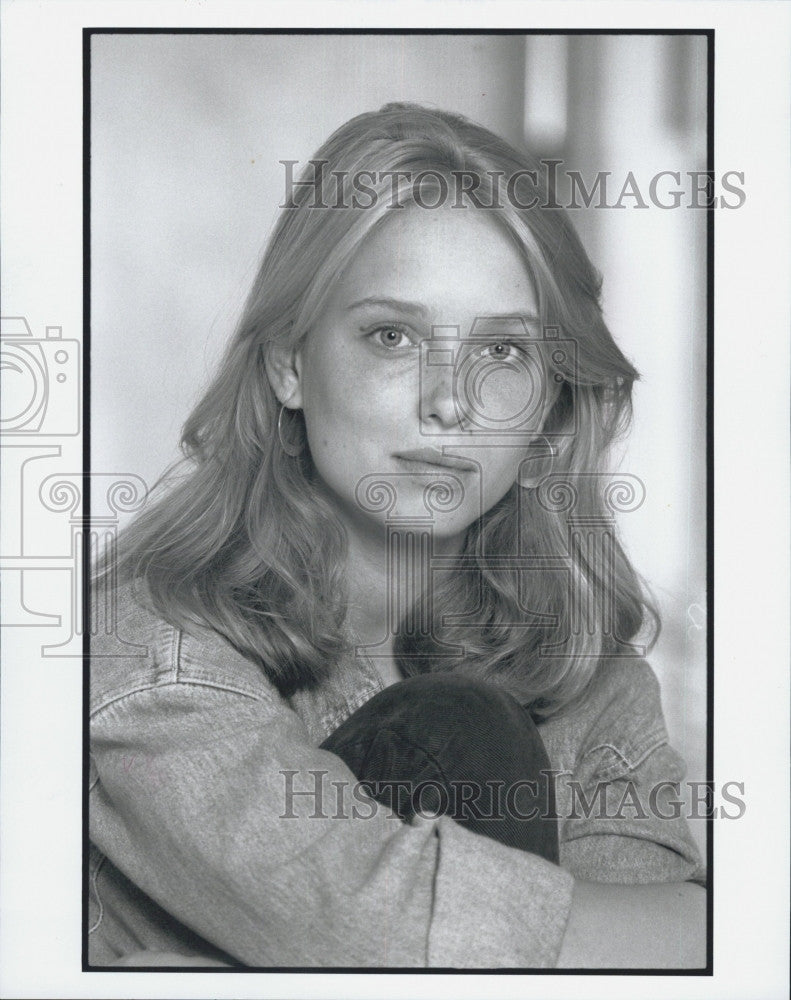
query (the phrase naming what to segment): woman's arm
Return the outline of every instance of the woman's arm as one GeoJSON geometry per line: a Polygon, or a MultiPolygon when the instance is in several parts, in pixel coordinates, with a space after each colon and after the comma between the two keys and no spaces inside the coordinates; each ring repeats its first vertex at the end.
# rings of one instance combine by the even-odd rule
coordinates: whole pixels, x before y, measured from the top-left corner
{"type": "MultiPolygon", "coordinates": [[[[566,968],[699,968],[706,965],[706,890],[690,881],[705,878],[700,855],[684,814],[684,761],[668,743],[658,681],[647,662],[624,659],[603,662],[575,730],[586,734],[582,744],[575,748],[574,770],[561,775],[556,787],[561,826],[561,863],[575,878],[570,914],[557,965],[566,968]]],[[[563,746],[551,724],[544,729],[562,761],[563,746]]]]}
{"type": "MultiPolygon", "coordinates": [[[[595,886],[613,900],[610,909],[596,909],[585,882],[659,882],[658,893],[692,875],[694,860],[673,868],[656,858],[679,858],[680,839],[664,836],[675,824],[615,823],[619,836],[601,836],[600,823],[575,822],[561,853],[564,868],[471,832],[447,817],[407,826],[365,796],[355,795],[356,779],[340,759],[316,747],[299,716],[275,695],[266,693],[259,670],[224,648],[212,649],[160,626],[139,634],[149,648],[148,659],[99,660],[92,665],[94,700],[90,819],[92,840],[127,880],[206,941],[243,964],[255,966],[546,967],[557,964],[577,879],[574,923],[569,925],[563,952],[565,962],[608,965],[607,956],[595,957],[596,935],[620,925],[618,892],[630,895],[638,912],[650,890],[595,886]],[[624,858],[642,874],[640,878],[623,877],[624,858]]],[[[97,934],[102,934],[114,902],[120,927],[135,925],[134,897],[102,900],[99,870],[97,934]]],[[[681,964],[672,921],[661,924],[654,910],[648,911],[646,940],[673,931],[664,946],[668,964],[681,964]]],[[[619,961],[637,967],[656,964],[638,942],[619,961]]],[[[148,939],[140,936],[135,947],[146,947],[148,939]]],[[[160,938],[150,946],[163,950],[160,938]]]]}
{"type": "MultiPolygon", "coordinates": [[[[205,939],[247,965],[490,967],[689,968],[704,965],[705,894],[693,884],[609,885],[573,879],[561,867],[468,831],[449,818],[408,825],[389,817],[374,801],[348,796],[355,779],[338,758],[310,746],[293,712],[268,712],[263,704],[230,692],[196,685],[170,684],[126,696],[94,719],[94,751],[99,778],[92,790],[91,818],[94,841],[137,885],[205,939]],[[290,799],[282,773],[298,771],[289,786],[304,793],[290,799]],[[313,779],[323,777],[324,801],[318,811],[313,779]]],[[[646,851],[669,853],[665,847],[629,838],[590,837],[611,854],[627,855],[630,842],[646,851]]]]}
{"type": "MultiPolygon", "coordinates": [[[[464,829],[448,817],[406,825],[356,789],[356,780],[340,759],[311,745],[299,717],[282,705],[183,678],[128,693],[97,712],[93,720],[94,780],[89,811],[92,841],[131,882],[187,928],[246,966],[517,968],[554,966],[566,924],[573,880],[566,871],[540,858],[464,829]]],[[[96,886],[107,924],[111,902],[119,909],[112,919],[133,927],[137,916],[134,899],[102,898],[101,872],[96,886]]]]}
{"type": "MultiPolygon", "coordinates": [[[[699,886],[689,883],[640,886],[614,886],[577,881],[574,888],[571,912],[557,963],[558,968],[698,968],[705,966],[705,891],[699,886]]],[[[152,951],[140,951],[117,960],[113,965],[126,967],[199,966],[228,966],[216,960],[152,951]]]]}
{"type": "Polygon", "coordinates": [[[692,883],[637,885],[611,885],[577,880],[574,887],[571,910],[557,965],[561,968],[700,968],[705,966],[706,918],[706,894],[703,888],[692,883]]]}
{"type": "Polygon", "coordinates": [[[231,967],[226,963],[206,957],[199,957],[182,955],[174,952],[163,952],[151,950],[142,950],[126,955],[111,963],[111,967],[125,967],[129,968],[142,967],[194,967],[205,968],[210,967],[227,968],[231,967]]]}

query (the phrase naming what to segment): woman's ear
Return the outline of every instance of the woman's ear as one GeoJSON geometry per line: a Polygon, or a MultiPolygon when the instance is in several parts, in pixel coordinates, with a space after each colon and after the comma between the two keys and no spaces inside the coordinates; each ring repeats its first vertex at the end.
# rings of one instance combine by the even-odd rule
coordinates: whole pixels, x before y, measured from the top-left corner
{"type": "Polygon", "coordinates": [[[269,343],[264,349],[264,357],[266,372],[273,390],[280,403],[290,409],[298,409],[302,407],[301,364],[301,352],[297,349],[280,343],[269,343]]]}
{"type": "Polygon", "coordinates": [[[535,488],[542,479],[552,471],[555,450],[552,443],[543,434],[539,434],[530,442],[529,451],[520,464],[517,482],[525,489],[535,488]]]}
{"type": "Polygon", "coordinates": [[[560,414],[552,412],[557,407],[562,386],[554,383],[543,402],[540,426],[542,431],[535,435],[530,443],[526,457],[521,463],[517,481],[525,488],[535,488],[541,480],[564,465],[570,447],[573,441],[573,435],[570,425],[567,433],[559,433],[566,421],[560,414]]]}

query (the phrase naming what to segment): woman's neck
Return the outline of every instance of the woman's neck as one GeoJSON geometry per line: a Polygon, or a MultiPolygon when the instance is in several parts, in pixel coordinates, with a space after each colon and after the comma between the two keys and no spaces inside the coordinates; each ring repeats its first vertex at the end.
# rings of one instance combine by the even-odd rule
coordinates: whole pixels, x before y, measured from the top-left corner
{"type": "Polygon", "coordinates": [[[396,680],[393,650],[395,634],[405,614],[433,582],[429,559],[433,553],[447,555],[462,551],[464,537],[434,540],[421,530],[409,529],[384,531],[374,533],[348,532],[348,553],[346,571],[349,604],[347,626],[358,642],[373,649],[375,663],[386,682],[396,680]]]}

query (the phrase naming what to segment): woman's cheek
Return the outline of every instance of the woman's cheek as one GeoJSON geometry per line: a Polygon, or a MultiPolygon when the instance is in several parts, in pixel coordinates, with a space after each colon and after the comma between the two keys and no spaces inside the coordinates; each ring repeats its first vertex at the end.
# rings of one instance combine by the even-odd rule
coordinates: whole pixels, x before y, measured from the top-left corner
{"type": "Polygon", "coordinates": [[[484,464],[482,469],[483,481],[482,497],[485,509],[483,513],[495,506],[508,492],[517,480],[520,458],[515,458],[488,466],[484,464]]]}

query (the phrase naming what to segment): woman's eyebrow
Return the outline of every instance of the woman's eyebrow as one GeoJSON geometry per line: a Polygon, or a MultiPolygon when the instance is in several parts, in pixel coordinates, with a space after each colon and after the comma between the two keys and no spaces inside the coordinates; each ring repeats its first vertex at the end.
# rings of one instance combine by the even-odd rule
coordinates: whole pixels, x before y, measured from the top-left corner
{"type": "Polygon", "coordinates": [[[428,317],[428,310],[422,304],[390,297],[367,297],[351,304],[347,307],[347,311],[368,307],[382,307],[401,310],[400,311],[424,317],[428,317]]]}
{"type": "MultiPolygon", "coordinates": [[[[396,309],[424,317],[428,317],[429,311],[423,304],[391,297],[367,297],[352,303],[347,307],[347,311],[369,307],[382,307],[396,309]]],[[[487,314],[479,316],[476,322],[481,324],[490,323],[503,323],[514,322],[535,323],[539,321],[539,317],[531,310],[517,310],[498,314],[487,314]]]]}
{"type": "Polygon", "coordinates": [[[515,310],[517,311],[494,314],[489,314],[481,315],[478,319],[479,323],[490,322],[510,322],[514,321],[537,322],[540,316],[530,310],[515,310]]]}
{"type": "Polygon", "coordinates": [[[511,313],[488,315],[477,317],[469,334],[474,337],[480,336],[489,337],[523,335],[534,338],[535,334],[531,328],[541,323],[539,317],[530,310],[524,310],[511,313]]]}

